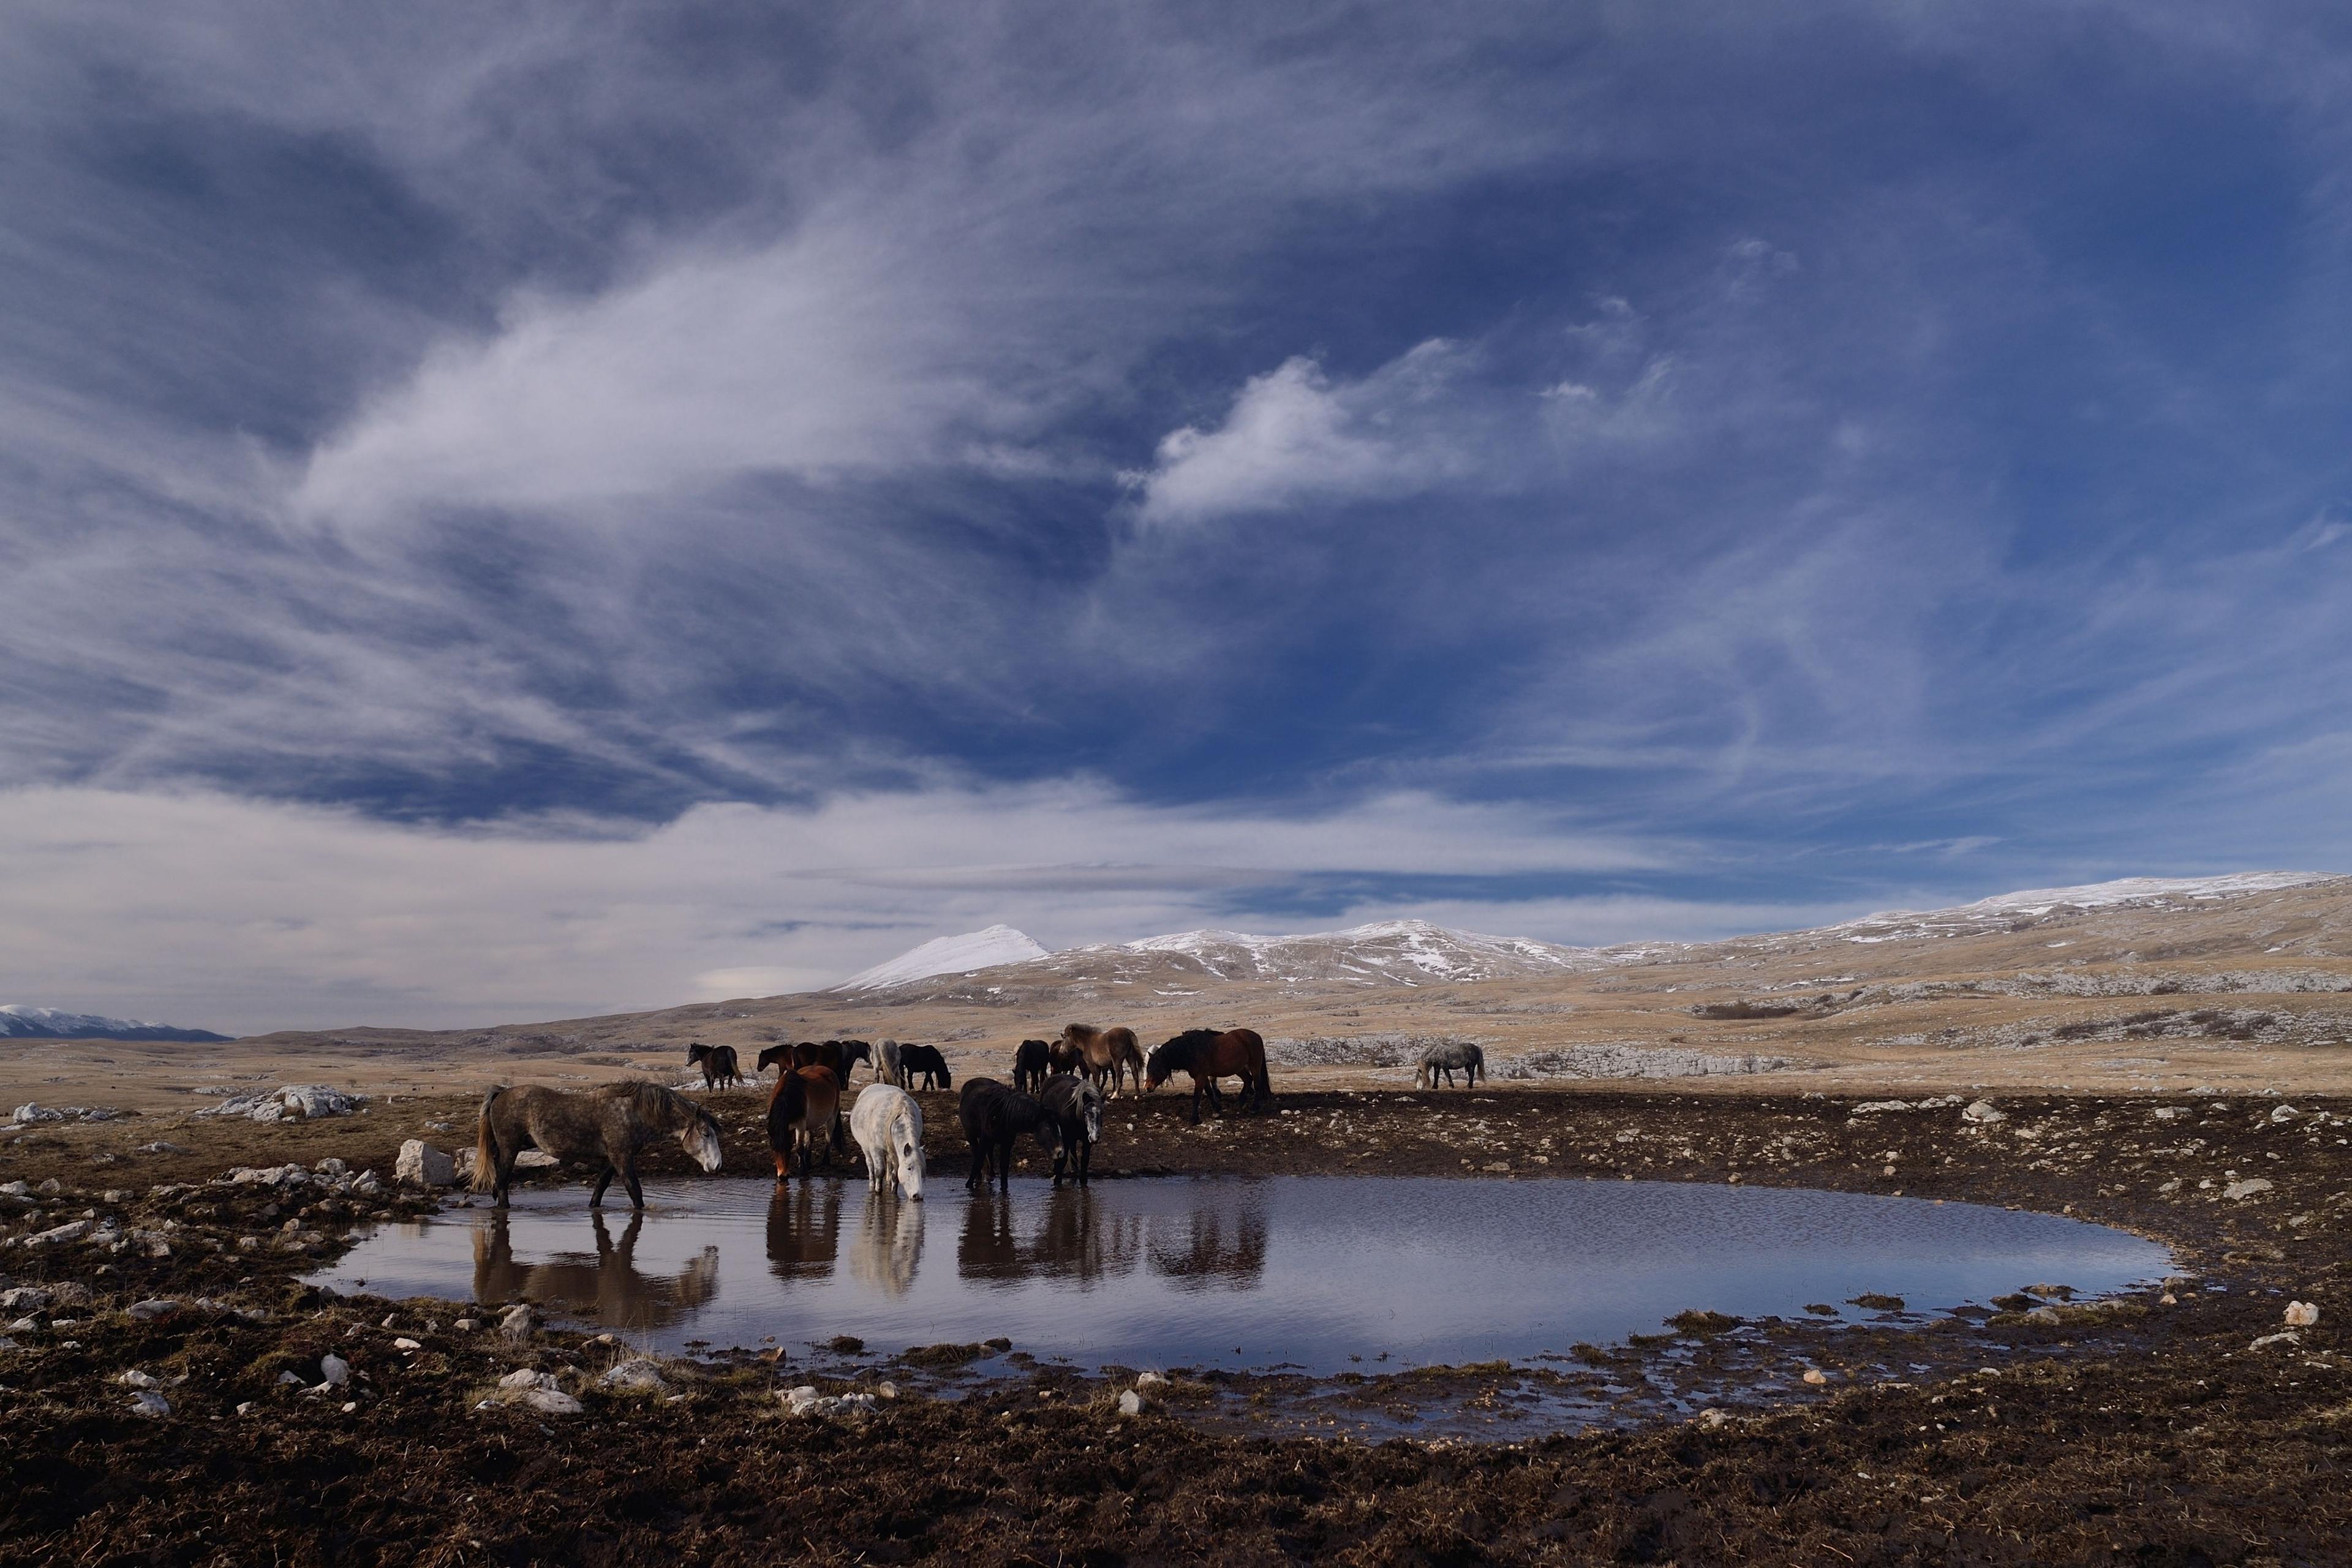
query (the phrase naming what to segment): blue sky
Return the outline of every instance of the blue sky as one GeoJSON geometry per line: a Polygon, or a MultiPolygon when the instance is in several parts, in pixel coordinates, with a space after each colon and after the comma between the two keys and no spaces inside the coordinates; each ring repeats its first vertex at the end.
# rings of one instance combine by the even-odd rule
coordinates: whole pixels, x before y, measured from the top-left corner
{"type": "Polygon", "coordinates": [[[2349,764],[2352,25],[2333,6],[2161,5],[18,5],[0,23],[0,984],[12,999],[240,1026],[547,1016],[817,984],[931,936],[1005,920],[1055,945],[1207,923],[1297,929],[1401,914],[1570,942],[1713,934],[2107,876],[2345,866],[2349,764]]]}

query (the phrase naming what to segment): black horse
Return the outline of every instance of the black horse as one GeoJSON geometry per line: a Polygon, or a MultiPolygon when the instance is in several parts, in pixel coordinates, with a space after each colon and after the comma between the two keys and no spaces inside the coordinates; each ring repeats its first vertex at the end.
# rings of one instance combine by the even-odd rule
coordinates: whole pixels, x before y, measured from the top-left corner
{"type": "Polygon", "coordinates": [[[902,1044],[898,1049],[903,1088],[913,1089],[913,1078],[919,1073],[925,1079],[922,1088],[944,1089],[952,1087],[950,1072],[942,1054],[935,1047],[915,1044],[902,1044]]]}
{"type": "Polygon", "coordinates": [[[969,1079],[960,1094],[960,1116],[971,1154],[967,1189],[981,1190],[993,1173],[1000,1190],[1008,1193],[1013,1145],[1021,1133],[1031,1133],[1046,1152],[1059,1154],[1060,1131],[1057,1122],[1035,1099],[1015,1091],[990,1078],[969,1079]]]}
{"type": "Polygon", "coordinates": [[[1078,1186],[1085,1187],[1088,1184],[1092,1148],[1100,1137],[1104,1094],[1097,1083],[1074,1074],[1060,1074],[1048,1079],[1038,1099],[1057,1127],[1062,1146],[1055,1152],[1054,1184],[1060,1187],[1066,1162],[1078,1186]]]}
{"type": "Polygon", "coordinates": [[[1017,1091],[1033,1094],[1041,1092],[1050,1073],[1050,1046],[1046,1040],[1031,1038],[1024,1040],[1017,1048],[1013,1068],[1013,1085],[1017,1091]]]}
{"type": "Polygon", "coordinates": [[[740,1059],[735,1047],[724,1045],[714,1047],[694,1042],[689,1047],[687,1058],[689,1064],[700,1066],[707,1092],[744,1081],[740,1069],[740,1059]]]}

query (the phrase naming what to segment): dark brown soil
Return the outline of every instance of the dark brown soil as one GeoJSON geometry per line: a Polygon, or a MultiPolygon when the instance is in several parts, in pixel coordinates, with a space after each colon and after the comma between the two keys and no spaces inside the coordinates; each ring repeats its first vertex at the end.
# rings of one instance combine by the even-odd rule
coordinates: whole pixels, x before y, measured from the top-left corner
{"type": "MultiPolygon", "coordinates": [[[[791,1417],[776,1396],[807,1373],[760,1362],[665,1364],[668,1392],[606,1392],[596,1375],[624,1351],[577,1333],[504,1334],[492,1312],[461,1331],[456,1306],[327,1299],[293,1282],[390,1201],[274,1204],[266,1188],[152,1188],[213,1180],[231,1165],[338,1157],[388,1173],[396,1142],[429,1119],[467,1125],[457,1101],[381,1106],[373,1117],[288,1128],[134,1121],[39,1132],[0,1147],[0,1176],[72,1190],[0,1204],[0,1284],[79,1282],[91,1302],[54,1307],[0,1355],[0,1557],[84,1563],[1152,1562],[2352,1563],[2352,1363],[2344,1353],[2352,1106],[2189,1100],[2168,1120],[2144,1100],[2006,1099],[2000,1123],[1967,1129],[1954,1107],[1852,1116],[1853,1100],[1484,1090],[1290,1096],[1278,1114],[1187,1127],[1181,1100],[1116,1104],[1097,1171],[1451,1173],[1484,1179],[1729,1179],[2017,1204],[2129,1226],[2173,1245],[2183,1272],[2169,1291],[2088,1305],[2021,1295],[1994,1317],[1800,1331],[1832,1376],[1818,1392],[1727,1398],[1713,1415],[1499,1443],[1361,1442],[1255,1435],[1235,1416],[1304,1397],[1280,1378],[1155,1388],[1142,1415],[1116,1414],[1122,1381],[1039,1368],[958,1383],[966,1346],[924,1368],[875,1357],[850,1387],[899,1386],[869,1415],[791,1417]],[[168,1259],[21,1240],[91,1210],[140,1228],[175,1224],[168,1259]],[[481,1402],[515,1368],[549,1372],[586,1407],[568,1416],[481,1402]],[[351,1386],[318,1395],[278,1382],[288,1369],[313,1383],[329,1350],[351,1363],[351,1386]],[[124,1372],[159,1378],[170,1415],[134,1415],[124,1372]],[[2319,1305],[2319,1322],[2273,1344],[2289,1299],[2319,1305]],[[124,1310],[151,1296],[183,1301],[172,1316],[140,1321],[124,1310]],[[187,1153],[129,1153],[163,1137],[187,1153]]],[[[1694,1314],[1642,1344],[1591,1352],[1607,1367],[1723,1354],[1748,1331],[1694,1314]]],[[[1364,1382],[1372,1405],[1434,1382],[1472,1399],[1521,1386],[1525,1372],[1486,1367],[1364,1382]]],[[[760,1169],[756,1096],[721,1097],[733,1165],[760,1169]]],[[[938,1169],[962,1168],[947,1097],[926,1097],[938,1169]]]]}

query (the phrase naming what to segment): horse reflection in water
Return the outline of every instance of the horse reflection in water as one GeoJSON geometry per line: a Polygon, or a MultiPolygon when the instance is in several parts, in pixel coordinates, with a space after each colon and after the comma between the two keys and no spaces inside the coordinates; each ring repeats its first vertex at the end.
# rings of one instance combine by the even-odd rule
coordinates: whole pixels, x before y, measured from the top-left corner
{"type": "Polygon", "coordinates": [[[890,1296],[902,1296],[912,1285],[919,1259],[924,1232],[925,1205],[869,1194],[865,1208],[863,1227],[850,1255],[852,1278],[871,1291],[890,1296]]]}
{"type": "Polygon", "coordinates": [[[1188,1215],[1158,1216],[1146,1238],[1151,1271],[1169,1279],[1178,1289],[1199,1291],[1221,1288],[1244,1291],[1257,1287],[1265,1271],[1269,1227],[1264,1212],[1253,1205],[1229,1210],[1213,1207],[1198,1208],[1188,1215]]]}
{"type": "Polygon", "coordinates": [[[1096,1282],[1133,1273],[1141,1255],[1144,1232],[1143,1216],[1111,1210],[1089,1189],[1060,1189],[1047,1198],[1044,1223],[1034,1235],[1024,1238],[1013,1229],[1013,1205],[984,1190],[969,1200],[958,1248],[958,1271],[963,1279],[1010,1281],[1043,1278],[1070,1281],[1084,1289],[1096,1282]]]}
{"type": "Polygon", "coordinates": [[[498,1210],[486,1226],[473,1230],[473,1289],[478,1300],[524,1300],[546,1305],[562,1304],[583,1314],[592,1303],[599,1322],[611,1329],[643,1330],[665,1325],[708,1304],[718,1293],[719,1248],[708,1246],[673,1276],[648,1275],[637,1269],[633,1257],[645,1223],[641,1213],[633,1215],[616,1244],[613,1239],[602,1211],[590,1210],[596,1250],[593,1262],[584,1254],[558,1253],[542,1262],[520,1262],[514,1257],[508,1213],[498,1210]]]}
{"type": "Polygon", "coordinates": [[[776,1186],[771,1198],[766,1223],[766,1251],[773,1276],[785,1280],[818,1280],[833,1275],[839,1248],[842,1197],[842,1184],[829,1181],[776,1186]]]}

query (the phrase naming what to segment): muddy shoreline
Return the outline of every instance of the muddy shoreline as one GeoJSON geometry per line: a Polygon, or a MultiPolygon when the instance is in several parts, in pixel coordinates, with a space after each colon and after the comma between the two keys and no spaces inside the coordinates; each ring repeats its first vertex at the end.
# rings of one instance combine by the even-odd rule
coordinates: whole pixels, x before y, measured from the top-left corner
{"type": "MultiPolygon", "coordinates": [[[[664,1363],[640,1388],[604,1381],[627,1350],[588,1331],[503,1331],[497,1311],[327,1296],[297,1281],[341,1251],[352,1226],[435,1206],[431,1196],[216,1184],[230,1167],[339,1161],[387,1176],[402,1137],[453,1143],[471,1108],[461,1099],[379,1101],[367,1116],[272,1126],[151,1116],[38,1130],[0,1143],[0,1184],[4,1286],[64,1291],[0,1349],[0,1537],[12,1555],[92,1562],[634,1562],[661,1552],[692,1561],[1068,1561],[2352,1563],[2352,1372],[2341,1336],[2352,1191],[2352,1101],[2004,1096],[1998,1121],[1968,1122],[1955,1105],[1869,1109],[1852,1099],[1480,1089],[1474,1093],[1294,1093],[1272,1114],[1187,1125],[1180,1100],[1115,1104],[1097,1173],[1454,1174],[1472,1180],[1733,1180],[2013,1205],[2124,1226],[2172,1247],[2181,1272],[2166,1289],[2096,1303],[2013,1296],[1989,1316],[1860,1324],[1686,1322],[1556,1365],[1444,1369],[1338,1381],[1207,1373],[1148,1387],[1141,1415],[1118,1412],[1133,1380],[1032,1361],[1044,1347],[963,1347],[908,1359],[900,1346],[664,1363]],[[795,1387],[875,1395],[873,1410],[793,1416],[778,1395],[795,1387]],[[547,1415],[497,1384],[520,1369],[583,1408],[547,1415]],[[2319,1322],[2273,1342],[2290,1299],[2320,1306],[2319,1322]],[[26,1239],[83,1219],[125,1243],[26,1239]],[[153,1380],[169,1415],[136,1415],[128,1372],[153,1380]],[[350,1365],[347,1384],[311,1394],[330,1352],[350,1365]]],[[[719,1096],[731,1168],[758,1168],[757,1097],[719,1096]]],[[[929,1119],[935,1171],[960,1173],[943,1098],[929,1119]]]]}

